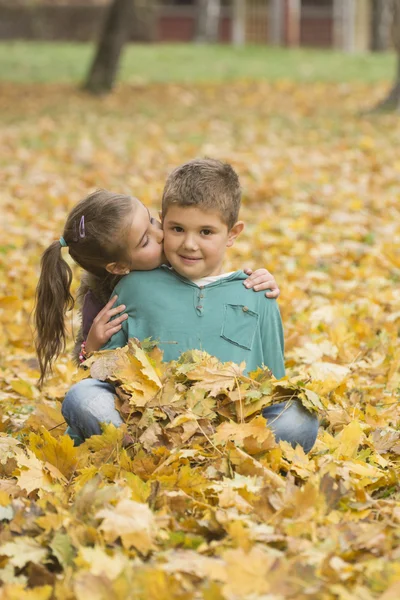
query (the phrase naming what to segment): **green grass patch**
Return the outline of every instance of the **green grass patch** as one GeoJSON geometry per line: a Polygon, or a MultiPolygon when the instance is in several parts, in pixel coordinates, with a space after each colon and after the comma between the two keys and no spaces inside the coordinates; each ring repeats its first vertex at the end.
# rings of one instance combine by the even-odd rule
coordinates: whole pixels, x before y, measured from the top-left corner
{"type": "MultiPolygon", "coordinates": [[[[285,79],[308,82],[320,81],[333,82],[374,82],[392,79],[395,69],[395,57],[393,53],[376,54],[370,53],[350,55],[335,51],[307,49],[291,50],[258,45],[237,48],[229,45],[159,44],[148,45],[131,44],[125,50],[121,64],[120,80],[132,83],[174,82],[178,83],[230,81],[239,79],[272,80],[285,79]]],[[[13,41],[0,43],[0,81],[23,83],[57,82],[72,83],[81,81],[85,76],[95,49],[93,44],[74,43],[13,41]]]]}

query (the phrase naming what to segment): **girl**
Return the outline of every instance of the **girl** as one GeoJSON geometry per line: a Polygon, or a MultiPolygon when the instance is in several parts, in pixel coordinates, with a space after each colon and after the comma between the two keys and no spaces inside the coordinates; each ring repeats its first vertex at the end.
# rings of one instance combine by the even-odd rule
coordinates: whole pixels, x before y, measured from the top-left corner
{"type": "MultiPolygon", "coordinates": [[[[43,254],[41,262],[41,273],[37,288],[35,317],[36,333],[36,347],[40,369],[40,386],[51,371],[53,362],[65,347],[66,339],[65,317],[67,310],[72,309],[75,303],[70,290],[73,275],[69,266],[62,256],[62,248],[66,246],[71,257],[85,271],[77,297],[82,307],[82,325],[75,344],[74,355],[83,363],[88,353],[99,350],[121,326],[127,315],[123,314],[111,321],[110,319],[124,310],[124,306],[113,308],[117,296],[108,301],[115,286],[121,277],[133,270],[152,270],[165,262],[162,248],[163,234],[160,223],[152,218],[147,208],[136,198],[103,190],[98,190],[79,202],[69,214],[62,235],[58,241],[53,242],[43,254]]],[[[246,271],[251,276],[245,282],[246,287],[258,290],[270,290],[265,294],[273,299],[279,296],[279,289],[273,277],[264,268],[252,273],[251,269],[246,271]]]]}

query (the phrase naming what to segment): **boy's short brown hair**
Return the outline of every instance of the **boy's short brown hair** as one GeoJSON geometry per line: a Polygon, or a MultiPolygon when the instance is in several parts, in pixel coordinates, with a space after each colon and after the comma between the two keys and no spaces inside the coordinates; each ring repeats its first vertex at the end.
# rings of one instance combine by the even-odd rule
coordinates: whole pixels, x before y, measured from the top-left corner
{"type": "Polygon", "coordinates": [[[167,179],[163,192],[162,203],[162,215],[165,216],[169,206],[173,204],[184,207],[198,207],[204,210],[215,210],[219,212],[223,221],[230,230],[237,221],[241,202],[241,189],[239,179],[231,165],[209,158],[192,160],[174,169],[167,179]]]}

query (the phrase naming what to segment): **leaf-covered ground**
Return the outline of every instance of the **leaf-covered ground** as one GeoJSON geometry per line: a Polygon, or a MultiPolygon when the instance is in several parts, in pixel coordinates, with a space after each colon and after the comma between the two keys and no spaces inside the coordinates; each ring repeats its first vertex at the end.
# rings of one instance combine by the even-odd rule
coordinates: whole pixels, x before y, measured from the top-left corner
{"type": "MultiPolygon", "coordinates": [[[[109,99],[91,99],[66,86],[3,86],[0,101],[1,192],[0,287],[0,431],[0,599],[124,599],[241,600],[397,600],[400,594],[400,407],[400,207],[399,116],[360,116],[358,112],[372,104],[386,91],[384,86],[275,83],[242,83],[190,87],[181,85],[123,86],[109,99]],[[260,372],[247,380],[232,366],[219,367],[210,357],[186,355],[178,365],[161,366],[154,350],[149,359],[133,345],[127,354],[91,367],[124,383],[120,400],[134,443],[123,448],[123,430],[108,429],[76,449],[65,435],[60,403],[75,373],[67,354],[61,357],[47,386],[39,392],[30,321],[40,255],[49,242],[59,237],[67,210],[96,186],[133,193],[157,211],[164,179],[172,167],[199,154],[230,160],[240,174],[244,189],[243,217],[248,229],[231,251],[227,267],[268,266],[283,290],[279,301],[285,327],[287,378],[278,384],[260,372]],[[258,415],[262,406],[294,391],[321,415],[318,440],[310,455],[275,442],[258,415]]],[[[71,316],[71,337],[78,320],[71,316]]]]}

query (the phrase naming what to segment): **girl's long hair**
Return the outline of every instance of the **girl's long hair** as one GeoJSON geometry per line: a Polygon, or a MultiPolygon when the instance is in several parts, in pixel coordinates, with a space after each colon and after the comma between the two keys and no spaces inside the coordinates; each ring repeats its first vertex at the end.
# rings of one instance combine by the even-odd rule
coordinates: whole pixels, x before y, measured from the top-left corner
{"type": "MultiPolygon", "coordinates": [[[[105,280],[110,278],[110,274],[106,269],[106,265],[112,262],[128,261],[127,232],[131,225],[130,217],[133,213],[134,202],[131,196],[119,195],[103,190],[98,190],[81,201],[73,208],[68,217],[62,235],[68,247],[69,254],[75,262],[85,270],[100,278],[105,280]]],[[[42,385],[47,375],[51,372],[53,362],[65,347],[66,341],[65,315],[75,304],[70,291],[73,275],[72,270],[62,256],[62,247],[59,240],[51,244],[42,255],[40,276],[36,292],[35,320],[36,336],[35,342],[40,370],[39,385],[42,385]]]]}

